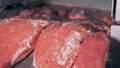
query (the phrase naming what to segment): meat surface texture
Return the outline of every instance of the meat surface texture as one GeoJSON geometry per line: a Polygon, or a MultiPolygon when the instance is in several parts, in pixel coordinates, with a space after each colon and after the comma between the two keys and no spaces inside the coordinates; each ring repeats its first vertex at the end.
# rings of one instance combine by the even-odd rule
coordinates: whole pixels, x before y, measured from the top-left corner
{"type": "Polygon", "coordinates": [[[50,68],[48,67],[55,68],[70,68],[75,60],[79,50],[80,46],[80,42],[83,38],[88,32],[89,31],[85,30],[81,31],[80,27],[77,25],[72,23],[68,23],[60,24],[62,23],[58,23],[54,24],[50,26],[44,31],[43,31],[39,37],[39,38],[36,45],[34,59],[34,66],[38,68],[50,68]]]}
{"type": "Polygon", "coordinates": [[[106,33],[107,30],[108,32],[108,29],[103,29],[109,27],[107,26],[102,24],[96,23],[90,20],[79,20],[74,21],[70,21],[66,23],[57,23],[50,26],[42,32],[38,39],[37,43],[36,44],[34,55],[34,61],[33,63],[36,68],[50,68],[48,67],[55,68],[105,68],[105,64],[106,62],[109,49],[109,39],[106,33]]]}
{"type": "Polygon", "coordinates": [[[46,5],[41,7],[39,6],[33,7],[33,6],[22,9],[15,17],[8,18],[4,19],[0,19],[0,68],[8,68],[22,59],[28,55],[34,48],[34,60],[33,64],[35,68],[105,68],[105,66],[109,49],[110,39],[109,40],[110,34],[110,28],[113,22],[112,17],[111,19],[110,14],[105,12],[98,9],[84,8],[78,7],[74,7],[55,5],[46,5]]]}
{"type": "Polygon", "coordinates": [[[46,22],[42,20],[25,19],[14,20],[10,20],[9,18],[9,22],[7,21],[3,21],[4,24],[4,22],[7,24],[0,25],[0,68],[10,68],[10,66],[16,63],[22,59],[26,56],[32,51],[36,44],[37,39],[41,31],[49,24],[51,23],[47,22],[46,22]],[[9,23],[6,23],[7,22],[9,23]]]}
{"type": "Polygon", "coordinates": [[[106,60],[107,62],[107,57],[109,49],[109,45],[110,41],[109,40],[103,32],[100,32],[86,36],[85,40],[84,38],[82,45],[81,43],[81,47],[77,58],[72,68],[105,68],[106,60]]]}

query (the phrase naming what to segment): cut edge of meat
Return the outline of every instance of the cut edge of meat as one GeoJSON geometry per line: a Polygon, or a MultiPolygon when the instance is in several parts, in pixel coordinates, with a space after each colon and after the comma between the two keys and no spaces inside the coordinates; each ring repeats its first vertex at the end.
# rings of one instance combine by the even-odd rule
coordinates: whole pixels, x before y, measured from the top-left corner
{"type": "MultiPolygon", "coordinates": [[[[38,68],[38,65],[36,64],[35,57],[33,57],[33,67],[38,68]]],[[[35,50],[33,55],[35,56],[35,50]]]]}
{"type": "MultiPolygon", "coordinates": [[[[25,58],[34,49],[31,46],[33,46],[31,42],[33,39],[37,38],[38,39],[40,32],[38,32],[39,31],[39,29],[42,29],[42,30],[49,25],[48,24],[50,25],[50,24],[52,24],[52,21],[49,22],[48,20],[43,20],[43,19],[20,19],[20,20],[27,20],[27,23],[31,23],[33,27],[36,29],[34,31],[32,31],[32,34],[28,36],[27,38],[26,38],[22,42],[19,43],[25,45],[18,49],[17,52],[12,57],[11,65],[15,64],[16,62],[19,62],[21,59],[25,58]],[[20,56],[22,53],[24,53],[24,55],[20,56]],[[42,25],[43,29],[41,28],[42,25]],[[36,35],[37,37],[35,37],[36,35]],[[26,52],[27,50],[28,52],[26,52]],[[25,51],[26,53],[24,53],[25,51]],[[16,60],[17,58],[18,60],[16,60]],[[23,49],[21,50],[21,49],[23,49]],[[28,49],[26,50],[26,49],[28,49]],[[40,27],[39,27],[40,26],[40,27]],[[37,32],[38,32],[38,33],[37,32]],[[34,38],[33,37],[34,37],[34,38]],[[23,47],[23,48],[22,48],[23,47]],[[31,48],[32,48],[32,49],[31,48]],[[18,58],[19,58],[19,59],[18,58]]],[[[17,19],[13,19],[13,20],[17,20],[17,19]]],[[[36,40],[37,41],[37,40],[36,40]]],[[[35,44],[34,44],[35,45],[35,44]]]]}
{"type": "MultiPolygon", "coordinates": [[[[11,66],[12,66],[26,57],[27,57],[28,54],[32,52],[33,48],[31,49],[27,49],[23,50],[21,53],[20,52],[18,56],[17,53],[14,58],[13,58],[11,62],[11,66]],[[21,54],[24,53],[24,55],[21,54]],[[26,51],[27,51],[27,52],[26,53],[26,51]]],[[[21,49],[23,49],[22,47],[21,49]]]]}
{"type": "MultiPolygon", "coordinates": [[[[11,65],[12,65],[18,62],[22,59],[26,57],[33,49],[33,46],[36,44],[31,42],[36,39],[38,39],[37,38],[39,35],[40,34],[39,27],[37,27],[38,23],[38,22],[33,22],[30,24],[33,24],[33,26],[31,26],[35,29],[30,33],[30,35],[20,42],[19,45],[24,45],[22,46],[18,49],[17,48],[16,54],[15,52],[11,58],[11,65]],[[22,55],[23,52],[24,55],[22,55]],[[34,23],[36,23],[35,24],[34,26],[34,23]],[[19,58],[19,59],[18,60],[18,58],[19,58]]],[[[26,23],[27,23],[31,23],[30,22],[27,21],[26,23]]],[[[36,40],[36,41],[37,41],[38,40],[36,40]]]]}

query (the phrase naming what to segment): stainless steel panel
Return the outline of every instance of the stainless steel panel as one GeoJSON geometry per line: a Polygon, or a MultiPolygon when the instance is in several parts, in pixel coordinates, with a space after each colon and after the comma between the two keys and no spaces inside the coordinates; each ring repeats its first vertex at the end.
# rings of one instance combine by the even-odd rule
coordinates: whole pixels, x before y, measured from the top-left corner
{"type": "Polygon", "coordinates": [[[115,19],[116,21],[120,21],[120,0],[117,0],[116,9],[116,15],[115,19]]]}
{"type": "Polygon", "coordinates": [[[111,67],[112,68],[120,68],[120,26],[114,25],[111,27],[111,39],[110,52],[112,60],[111,67]]]}
{"type": "Polygon", "coordinates": [[[112,7],[112,11],[111,15],[115,20],[115,22],[116,20],[119,25],[120,23],[120,5],[119,7],[120,3],[120,0],[113,0],[112,7]]]}
{"type": "Polygon", "coordinates": [[[86,7],[96,8],[108,10],[111,10],[112,6],[112,0],[43,0],[47,3],[53,3],[66,5],[73,6],[73,5],[77,6],[86,7]]]}

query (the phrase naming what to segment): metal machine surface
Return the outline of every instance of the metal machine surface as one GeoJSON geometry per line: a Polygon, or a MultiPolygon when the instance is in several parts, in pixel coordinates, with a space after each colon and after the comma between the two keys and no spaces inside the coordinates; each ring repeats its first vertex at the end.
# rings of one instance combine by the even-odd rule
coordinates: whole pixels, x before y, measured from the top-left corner
{"type": "MultiPolygon", "coordinates": [[[[94,8],[101,9],[105,10],[110,11],[112,7],[112,0],[89,0],[91,1],[87,0],[44,0],[45,3],[59,4],[64,5],[65,5],[65,4],[69,6],[74,6],[72,5],[76,6],[89,7],[94,8]]],[[[120,55],[120,51],[119,53],[120,49],[120,35],[119,37],[120,33],[120,27],[119,25],[115,26],[117,25],[113,25],[111,28],[111,41],[110,54],[110,58],[112,61],[110,64],[109,62],[107,68],[120,68],[120,57],[119,59],[120,55]]],[[[33,53],[31,53],[31,54],[27,56],[24,60],[18,63],[14,66],[11,68],[34,68],[32,65],[33,57],[33,53]]],[[[29,2],[30,5],[33,1],[31,0],[0,0],[0,7],[6,7],[7,5],[14,4],[20,2],[24,4],[27,4],[29,2]],[[1,4],[4,2],[9,2],[4,4],[6,5],[1,4]]],[[[25,6],[23,5],[12,9],[6,10],[2,10],[0,14],[0,18],[3,17],[1,18],[9,17],[9,14],[13,13],[13,16],[15,11],[16,11],[16,12],[20,10],[18,9],[22,9],[20,8],[25,6]],[[10,13],[9,13],[6,15],[7,12],[12,12],[10,13]],[[4,14],[4,15],[1,14],[5,13],[4,14]]],[[[36,0],[34,1],[34,5],[36,3],[35,1],[40,1],[38,2],[40,3],[36,2],[38,3],[36,4],[40,4],[41,0],[36,0]]]]}
{"type": "Polygon", "coordinates": [[[4,8],[9,5],[18,3],[22,0],[0,0],[0,7],[1,9],[4,8]]]}

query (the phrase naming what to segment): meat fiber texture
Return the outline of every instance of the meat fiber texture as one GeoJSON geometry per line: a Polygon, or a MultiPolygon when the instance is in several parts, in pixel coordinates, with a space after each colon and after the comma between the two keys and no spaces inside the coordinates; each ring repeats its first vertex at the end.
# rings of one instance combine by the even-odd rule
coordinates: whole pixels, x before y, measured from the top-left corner
{"type": "Polygon", "coordinates": [[[105,68],[105,66],[107,59],[109,48],[110,41],[103,32],[100,32],[93,34],[86,36],[86,37],[83,41],[81,45],[79,53],[77,59],[76,57],[76,61],[74,63],[72,68],[105,68]]]}
{"type": "Polygon", "coordinates": [[[13,20],[8,19],[8,22],[7,19],[1,21],[4,23],[1,25],[0,26],[0,68],[10,68],[10,66],[11,66],[19,61],[29,54],[33,49],[35,46],[37,40],[40,33],[46,26],[50,25],[50,22],[42,20],[25,19],[13,20]],[[6,23],[7,22],[9,23],[6,23]]]}
{"type": "Polygon", "coordinates": [[[104,25],[104,26],[100,23],[99,27],[104,28],[102,29],[97,28],[98,24],[93,23],[93,21],[87,20],[78,20],[80,21],[75,21],[63,23],[57,23],[53,24],[45,29],[41,34],[38,39],[36,45],[34,53],[34,60],[33,64],[35,68],[105,68],[105,65],[107,58],[109,47],[109,39],[106,33],[107,30],[108,32],[108,29],[103,29],[105,28],[109,28],[109,27],[104,25]],[[92,25],[93,24],[95,25],[92,25]]]}

